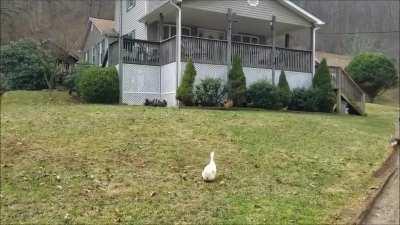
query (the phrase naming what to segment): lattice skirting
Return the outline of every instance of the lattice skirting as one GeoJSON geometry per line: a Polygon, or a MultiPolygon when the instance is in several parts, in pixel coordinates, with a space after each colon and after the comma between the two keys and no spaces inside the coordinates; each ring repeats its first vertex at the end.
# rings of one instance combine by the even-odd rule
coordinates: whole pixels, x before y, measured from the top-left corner
{"type": "Polygon", "coordinates": [[[134,105],[143,105],[145,101],[145,99],[160,99],[160,94],[156,93],[124,93],[122,98],[122,102],[123,104],[134,105]]]}
{"type": "MultiPolygon", "coordinates": [[[[160,66],[154,66],[130,64],[124,64],[123,91],[123,95],[122,99],[123,103],[131,105],[142,105],[146,99],[165,99],[169,106],[176,106],[177,103],[175,99],[176,83],[176,63],[169,63],[171,64],[160,66]]],[[[226,82],[228,73],[226,65],[195,64],[195,66],[197,73],[195,84],[199,83],[203,79],[207,77],[219,78],[226,82]]],[[[285,71],[288,82],[291,89],[298,88],[307,88],[311,86],[312,82],[312,74],[299,72],[285,71]]],[[[246,77],[246,82],[248,86],[257,81],[258,80],[267,80],[272,81],[272,71],[269,69],[244,67],[243,70],[246,77]]],[[[275,82],[278,83],[281,70],[276,70],[275,82]]],[[[186,63],[182,63],[182,76],[185,69],[186,63]]],[[[181,82],[181,76],[177,81],[181,82]]]]}

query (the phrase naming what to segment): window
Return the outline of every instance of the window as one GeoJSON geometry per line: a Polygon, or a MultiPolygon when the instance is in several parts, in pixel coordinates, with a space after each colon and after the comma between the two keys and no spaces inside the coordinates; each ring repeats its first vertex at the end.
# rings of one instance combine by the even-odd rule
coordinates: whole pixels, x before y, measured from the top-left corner
{"type": "Polygon", "coordinates": [[[233,35],[232,37],[232,41],[237,42],[242,42],[241,36],[239,35],[233,35]]]}
{"type": "Polygon", "coordinates": [[[198,37],[201,37],[211,39],[215,39],[224,40],[225,38],[225,32],[223,31],[207,29],[202,28],[198,28],[198,37]]]}
{"type": "Polygon", "coordinates": [[[285,48],[289,48],[289,44],[290,36],[289,34],[285,34],[285,48]]]}
{"type": "Polygon", "coordinates": [[[182,35],[190,36],[191,34],[191,29],[190,28],[182,27],[182,35]]]}
{"type": "Polygon", "coordinates": [[[232,41],[237,42],[242,42],[246,43],[259,44],[259,37],[253,35],[241,34],[236,34],[232,36],[232,41]]]}
{"type": "Polygon", "coordinates": [[[127,0],[127,11],[128,11],[134,7],[135,7],[136,1],[137,0],[127,0]]]}
{"type": "MultiPolygon", "coordinates": [[[[167,39],[176,35],[176,27],[175,25],[166,24],[163,28],[163,39],[167,39]]],[[[189,27],[182,26],[181,33],[182,31],[182,35],[190,36],[191,34],[191,28],[189,27]]]]}

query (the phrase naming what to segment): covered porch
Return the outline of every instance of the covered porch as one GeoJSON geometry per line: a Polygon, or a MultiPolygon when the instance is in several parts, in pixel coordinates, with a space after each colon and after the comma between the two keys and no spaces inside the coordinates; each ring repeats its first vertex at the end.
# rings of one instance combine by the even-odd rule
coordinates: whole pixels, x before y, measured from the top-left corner
{"type": "Polygon", "coordinates": [[[248,8],[246,1],[185,1],[181,4],[177,4],[167,1],[140,19],[147,26],[147,40],[137,40],[125,39],[123,46],[123,57],[124,63],[154,64],[161,65],[172,62],[186,62],[190,58],[196,63],[220,65],[230,65],[232,57],[236,55],[241,58],[243,66],[259,68],[278,69],[301,72],[313,73],[314,64],[315,26],[311,23],[300,18],[295,17],[293,12],[283,11],[284,7],[273,1],[261,1],[257,7],[248,8]],[[292,39],[292,32],[305,29],[309,31],[309,42],[295,45],[292,39]]]}

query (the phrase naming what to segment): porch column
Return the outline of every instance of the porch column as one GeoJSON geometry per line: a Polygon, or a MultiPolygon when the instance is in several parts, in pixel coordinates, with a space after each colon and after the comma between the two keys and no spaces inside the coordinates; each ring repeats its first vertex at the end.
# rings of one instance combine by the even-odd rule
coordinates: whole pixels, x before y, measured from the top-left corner
{"type": "Polygon", "coordinates": [[[227,17],[228,21],[227,28],[227,57],[226,62],[227,60],[227,64],[228,74],[231,68],[232,50],[232,21],[233,23],[232,9],[230,8],[228,8],[228,12],[227,17]]]}
{"type": "Polygon", "coordinates": [[[312,53],[312,59],[311,66],[312,66],[311,70],[313,77],[315,73],[315,62],[316,58],[315,54],[316,40],[315,42],[316,38],[316,32],[317,28],[313,25],[311,28],[310,39],[310,46],[312,53]]]}
{"type": "Polygon", "coordinates": [[[276,51],[276,46],[275,33],[275,29],[276,17],[274,16],[272,16],[271,26],[272,42],[272,53],[271,51],[272,57],[271,56],[272,62],[272,84],[275,85],[275,71],[276,67],[275,63],[276,51]]]}
{"type": "Polygon", "coordinates": [[[343,114],[344,112],[344,110],[342,106],[342,102],[341,98],[342,94],[342,72],[340,68],[339,67],[335,67],[335,70],[337,82],[337,111],[339,114],[343,114]]]}
{"type": "Polygon", "coordinates": [[[164,35],[164,31],[163,27],[164,23],[164,17],[162,13],[160,13],[159,16],[159,22],[158,31],[159,37],[159,41],[163,40],[164,35]]]}
{"type": "Polygon", "coordinates": [[[123,20],[123,7],[122,5],[124,1],[122,0],[120,0],[119,3],[119,25],[118,50],[118,65],[119,85],[119,103],[122,103],[123,97],[123,58],[122,60],[123,54],[122,50],[123,46],[123,37],[122,32],[123,34],[123,28],[122,24],[123,20]]]}
{"type": "Polygon", "coordinates": [[[181,38],[182,24],[181,26],[182,12],[181,7],[180,5],[176,5],[178,6],[178,11],[176,17],[176,67],[177,71],[176,76],[176,95],[179,84],[179,79],[181,76],[181,38]]]}

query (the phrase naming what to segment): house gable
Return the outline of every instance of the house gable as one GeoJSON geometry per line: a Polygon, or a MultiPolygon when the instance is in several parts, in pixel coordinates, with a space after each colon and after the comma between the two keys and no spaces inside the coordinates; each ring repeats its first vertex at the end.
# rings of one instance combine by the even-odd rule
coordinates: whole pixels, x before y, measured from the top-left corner
{"type": "Polygon", "coordinates": [[[90,23],[89,27],[88,28],[84,44],[82,50],[85,51],[89,50],[93,47],[99,42],[105,38],[93,23],[90,23]]]}

